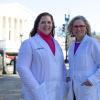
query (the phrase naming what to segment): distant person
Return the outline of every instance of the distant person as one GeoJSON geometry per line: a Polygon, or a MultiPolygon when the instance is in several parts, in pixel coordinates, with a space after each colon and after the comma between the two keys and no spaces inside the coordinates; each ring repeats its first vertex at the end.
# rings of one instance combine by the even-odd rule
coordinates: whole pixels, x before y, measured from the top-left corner
{"type": "Polygon", "coordinates": [[[54,22],[52,15],[47,12],[45,12],[38,15],[34,23],[34,26],[30,34],[31,37],[23,42],[20,48],[18,56],[17,65],[17,70],[22,81],[23,85],[23,90],[24,100],[64,100],[66,89],[66,69],[65,67],[63,54],[60,46],[56,40],[54,38],[55,27],[54,22]]]}
{"type": "Polygon", "coordinates": [[[70,80],[72,80],[68,82],[70,82],[70,88],[69,95],[67,100],[100,100],[100,44],[98,40],[92,37],[91,36],[91,29],[89,24],[85,17],[81,16],[77,16],[71,20],[68,26],[68,31],[71,35],[75,37],[75,41],[72,42],[69,47],[69,51],[68,56],[69,60],[69,64],[70,80]]]}

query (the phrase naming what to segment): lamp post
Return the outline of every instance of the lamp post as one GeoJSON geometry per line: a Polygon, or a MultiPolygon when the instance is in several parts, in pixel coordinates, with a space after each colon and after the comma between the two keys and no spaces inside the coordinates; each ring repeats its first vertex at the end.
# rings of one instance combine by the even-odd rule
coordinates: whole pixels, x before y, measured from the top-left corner
{"type": "Polygon", "coordinates": [[[65,13],[65,35],[66,33],[65,42],[65,46],[66,54],[65,63],[69,62],[68,61],[67,56],[68,44],[68,34],[67,27],[69,22],[70,16],[68,13],[67,17],[65,13]]]}

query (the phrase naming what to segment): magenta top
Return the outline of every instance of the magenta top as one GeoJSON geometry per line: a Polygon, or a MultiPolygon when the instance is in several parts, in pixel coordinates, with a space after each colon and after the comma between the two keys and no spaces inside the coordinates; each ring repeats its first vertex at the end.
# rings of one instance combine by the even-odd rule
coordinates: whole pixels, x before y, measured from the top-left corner
{"type": "Polygon", "coordinates": [[[55,55],[55,46],[52,35],[51,34],[47,35],[46,35],[43,33],[39,31],[38,33],[43,39],[43,40],[47,41],[46,42],[49,46],[53,54],[55,55]]]}

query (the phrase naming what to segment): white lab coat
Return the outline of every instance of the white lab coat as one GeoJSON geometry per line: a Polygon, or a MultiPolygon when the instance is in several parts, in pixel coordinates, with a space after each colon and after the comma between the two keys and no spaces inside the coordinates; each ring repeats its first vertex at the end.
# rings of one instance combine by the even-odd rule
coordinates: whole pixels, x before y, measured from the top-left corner
{"type": "Polygon", "coordinates": [[[59,45],[56,40],[54,40],[55,46],[55,55],[53,55],[53,54],[47,43],[37,34],[36,35],[29,39],[24,41],[21,46],[19,53],[17,62],[16,67],[17,65],[17,70],[21,78],[23,86],[23,90],[22,91],[24,96],[24,100],[64,100],[65,93],[67,90],[67,85],[65,81],[66,73],[66,69],[64,65],[64,60],[62,51],[59,45]]]}
{"type": "Polygon", "coordinates": [[[74,91],[76,96],[76,100],[100,100],[100,43],[95,39],[86,35],[83,39],[77,50],[75,54],[74,53],[74,47],[75,43],[74,42],[70,45],[69,50],[69,54],[68,52],[69,56],[67,57],[69,57],[70,73],[71,80],[70,83],[70,89],[68,97],[68,100],[73,100],[72,95],[73,97],[73,91],[74,91]],[[86,86],[84,85],[85,86],[80,85],[88,79],[93,85],[93,86],[89,87],[91,86],[86,86]]]}

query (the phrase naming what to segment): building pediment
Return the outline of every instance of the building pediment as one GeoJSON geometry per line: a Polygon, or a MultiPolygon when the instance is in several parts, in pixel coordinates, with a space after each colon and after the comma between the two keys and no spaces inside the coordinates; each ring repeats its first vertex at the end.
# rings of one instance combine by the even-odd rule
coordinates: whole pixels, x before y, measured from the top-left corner
{"type": "Polygon", "coordinates": [[[26,8],[20,4],[16,3],[8,3],[6,4],[0,4],[0,16],[10,16],[15,17],[24,18],[33,17],[34,15],[34,13],[30,10],[26,8]]]}

